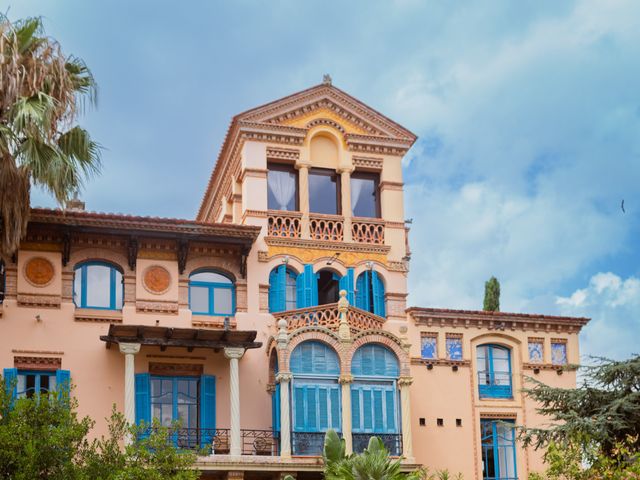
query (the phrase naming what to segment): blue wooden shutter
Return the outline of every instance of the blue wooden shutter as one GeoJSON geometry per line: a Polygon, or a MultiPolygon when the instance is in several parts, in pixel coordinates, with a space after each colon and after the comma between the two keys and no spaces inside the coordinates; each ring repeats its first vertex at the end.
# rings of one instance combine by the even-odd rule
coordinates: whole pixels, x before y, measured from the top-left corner
{"type": "Polygon", "coordinates": [[[305,390],[303,386],[299,386],[295,385],[294,388],[294,431],[305,431],[305,410],[304,406],[305,394],[305,390]]]}
{"type": "Polygon", "coordinates": [[[341,277],[339,281],[339,289],[347,291],[347,299],[350,305],[355,305],[354,282],[354,268],[348,268],[345,276],[341,277]]]}
{"type": "Polygon", "coordinates": [[[340,387],[336,385],[331,388],[330,392],[331,412],[331,423],[330,427],[337,431],[341,431],[341,418],[340,395],[340,387]]]}
{"type": "Polygon", "coordinates": [[[15,368],[8,368],[3,370],[3,376],[5,384],[5,389],[7,394],[11,396],[10,402],[13,403],[17,397],[17,378],[18,370],[15,368]]]}
{"type": "Polygon", "coordinates": [[[363,404],[362,413],[363,418],[362,427],[365,432],[369,431],[369,432],[373,431],[372,405],[372,391],[370,387],[362,387],[363,404]]]}
{"type": "Polygon", "coordinates": [[[357,278],[356,287],[356,307],[364,310],[369,311],[370,309],[370,296],[369,292],[370,278],[370,271],[365,271],[357,278]]]}
{"type": "Polygon", "coordinates": [[[372,277],[371,281],[373,292],[373,313],[380,316],[384,317],[386,316],[385,301],[385,292],[384,285],[382,281],[377,272],[373,271],[371,273],[372,277]]]}
{"type": "Polygon", "coordinates": [[[277,308],[277,269],[272,269],[269,275],[269,313],[275,313],[279,311],[277,308]]]}
{"type": "Polygon", "coordinates": [[[206,448],[211,445],[215,433],[216,423],[216,381],[215,376],[207,375],[202,375],[200,379],[200,428],[202,429],[201,442],[201,448],[206,448]]]}
{"type": "Polygon", "coordinates": [[[373,411],[374,421],[374,431],[378,433],[384,431],[384,427],[383,418],[384,414],[383,405],[383,393],[381,389],[375,388],[373,391],[373,399],[374,407],[373,411]]]}
{"type": "Polygon", "coordinates": [[[307,263],[304,267],[304,276],[303,280],[304,298],[304,307],[310,307],[318,305],[318,278],[317,274],[313,272],[313,265],[307,263]]]}
{"type": "Polygon", "coordinates": [[[396,398],[394,389],[386,389],[385,393],[386,413],[386,430],[389,432],[396,432],[396,398]]]}
{"type": "Polygon", "coordinates": [[[322,431],[326,431],[329,427],[329,389],[325,386],[318,388],[318,430],[322,431]]]}
{"type": "MultiPolygon", "coordinates": [[[[135,416],[136,424],[139,425],[144,422],[146,426],[150,426],[151,422],[151,412],[150,389],[150,375],[146,373],[135,374],[135,416]]],[[[149,433],[141,433],[139,438],[145,438],[149,433]]]]}
{"type": "Polygon", "coordinates": [[[272,430],[276,433],[280,432],[280,401],[281,389],[280,383],[276,383],[275,390],[272,396],[272,430]]]}
{"type": "Polygon", "coordinates": [[[286,302],[285,298],[286,292],[286,265],[280,265],[271,271],[269,279],[270,284],[269,291],[269,306],[270,312],[274,313],[284,311],[286,308],[286,302]]]}
{"type": "Polygon", "coordinates": [[[56,387],[58,391],[58,398],[68,400],[70,395],[70,370],[56,370],[56,387]]]}
{"type": "Polygon", "coordinates": [[[297,308],[306,308],[305,290],[304,289],[305,275],[304,271],[297,275],[296,282],[296,304],[297,308]]]}
{"type": "Polygon", "coordinates": [[[352,428],[353,432],[359,432],[361,429],[361,422],[360,401],[361,393],[359,388],[352,386],[351,389],[351,398],[352,420],[352,428]]]}
{"type": "Polygon", "coordinates": [[[306,386],[306,413],[307,411],[306,420],[306,427],[308,432],[315,432],[319,431],[318,422],[318,410],[319,405],[318,398],[318,388],[313,386],[306,386]]]}

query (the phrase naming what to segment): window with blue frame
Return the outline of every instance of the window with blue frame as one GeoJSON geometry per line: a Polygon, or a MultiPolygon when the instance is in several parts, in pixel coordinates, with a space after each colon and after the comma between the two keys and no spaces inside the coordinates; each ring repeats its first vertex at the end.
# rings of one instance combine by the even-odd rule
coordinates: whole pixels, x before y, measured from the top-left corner
{"type": "Polygon", "coordinates": [[[511,357],[509,349],[502,346],[488,344],[490,345],[482,345],[477,347],[477,362],[478,374],[479,394],[480,398],[512,398],[512,386],[511,357]]]}
{"type": "Polygon", "coordinates": [[[193,314],[200,315],[223,316],[233,316],[235,313],[235,288],[232,280],[223,274],[210,270],[194,272],[189,279],[189,304],[193,314]]]}
{"type": "Polygon", "coordinates": [[[394,353],[385,346],[378,344],[365,344],[354,353],[351,372],[354,378],[351,389],[352,426],[354,451],[358,452],[366,448],[370,436],[375,435],[379,436],[392,455],[400,455],[400,425],[397,381],[400,372],[398,359],[394,353]]]}
{"type": "Polygon", "coordinates": [[[366,270],[357,277],[356,284],[356,290],[355,297],[356,307],[370,312],[383,317],[386,317],[385,292],[385,288],[382,278],[379,273],[374,270],[366,270]]]}
{"type": "Polygon", "coordinates": [[[297,346],[291,354],[290,367],[293,375],[292,386],[292,413],[293,427],[292,446],[295,455],[321,455],[325,432],[330,428],[340,432],[341,428],[340,388],[338,381],[340,370],[339,362],[336,352],[326,344],[316,341],[306,341],[297,346]]]}
{"type": "Polygon", "coordinates": [[[73,296],[76,307],[81,308],[116,310],[122,310],[124,288],[122,271],[115,265],[110,263],[98,261],[90,261],[79,264],[75,267],[73,296]]]}
{"type": "Polygon", "coordinates": [[[297,273],[285,265],[281,265],[271,270],[269,278],[269,311],[273,313],[297,309],[297,273]]]}
{"type": "Polygon", "coordinates": [[[437,350],[437,334],[433,333],[424,333],[424,331],[421,335],[421,359],[438,359],[437,350]]]}
{"type": "Polygon", "coordinates": [[[481,436],[483,467],[483,480],[517,480],[515,435],[514,422],[501,420],[481,419],[481,436]]]}
{"type": "Polygon", "coordinates": [[[48,393],[52,391],[59,391],[63,390],[68,393],[70,384],[70,374],[68,370],[25,370],[13,368],[3,370],[3,375],[5,382],[5,387],[13,398],[31,398],[40,394],[48,393]]]}
{"type": "Polygon", "coordinates": [[[463,360],[462,343],[462,336],[460,335],[447,334],[446,339],[446,348],[447,358],[450,360],[463,360]]]}
{"type": "Polygon", "coordinates": [[[553,365],[567,365],[567,342],[563,339],[551,339],[551,356],[553,365]]]}
{"type": "Polygon", "coordinates": [[[144,423],[149,425],[156,419],[162,426],[172,426],[177,421],[181,427],[173,434],[173,441],[178,447],[192,448],[198,446],[209,447],[215,435],[216,422],[215,417],[216,400],[215,393],[215,377],[209,375],[195,376],[159,376],[144,373],[136,375],[135,383],[136,403],[136,423],[144,423]]]}

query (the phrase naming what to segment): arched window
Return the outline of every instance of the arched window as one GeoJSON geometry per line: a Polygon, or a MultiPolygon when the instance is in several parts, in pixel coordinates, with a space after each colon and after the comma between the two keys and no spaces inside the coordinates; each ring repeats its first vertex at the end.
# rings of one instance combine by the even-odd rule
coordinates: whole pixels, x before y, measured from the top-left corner
{"type": "Polygon", "coordinates": [[[477,361],[479,392],[480,398],[512,398],[512,377],[510,357],[510,349],[498,345],[486,344],[477,347],[477,361]]]}
{"type": "Polygon", "coordinates": [[[337,431],[341,430],[340,388],[338,382],[340,367],[336,352],[326,344],[316,341],[308,341],[302,343],[295,348],[291,355],[290,368],[293,375],[292,386],[293,452],[297,455],[321,455],[325,432],[331,428],[337,431]]]}
{"type": "Polygon", "coordinates": [[[191,274],[189,281],[189,304],[193,314],[200,315],[225,316],[232,316],[235,312],[235,291],[233,281],[223,274],[213,271],[205,270],[191,274]]]}
{"type": "Polygon", "coordinates": [[[74,287],[73,296],[76,307],[81,308],[116,310],[121,310],[123,305],[123,296],[124,290],[123,279],[123,275],[119,268],[113,264],[100,261],[90,261],[79,264],[75,267],[74,278],[74,287]]]}
{"type": "Polygon", "coordinates": [[[274,313],[289,310],[297,309],[297,292],[296,281],[298,276],[295,272],[284,265],[280,265],[272,270],[269,277],[269,312],[274,313]]]}
{"type": "Polygon", "coordinates": [[[383,317],[386,317],[385,294],[385,288],[381,277],[375,270],[366,270],[357,277],[356,284],[356,307],[357,307],[383,317]]]}
{"type": "Polygon", "coordinates": [[[368,446],[369,438],[373,435],[380,437],[392,455],[401,455],[399,404],[397,382],[400,372],[398,359],[394,353],[385,346],[378,344],[366,344],[359,348],[355,353],[352,360],[352,374],[354,378],[351,388],[352,426],[354,451],[361,452],[368,446]]]}

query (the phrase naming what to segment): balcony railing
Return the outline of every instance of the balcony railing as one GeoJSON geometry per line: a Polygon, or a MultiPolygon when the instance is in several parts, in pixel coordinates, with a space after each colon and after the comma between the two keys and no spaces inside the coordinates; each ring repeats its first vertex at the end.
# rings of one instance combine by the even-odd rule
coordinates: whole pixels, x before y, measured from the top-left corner
{"type": "Polygon", "coordinates": [[[385,240],[384,239],[385,225],[383,220],[377,219],[353,218],[352,223],[352,242],[383,245],[385,240]]]}
{"type": "MultiPolygon", "coordinates": [[[[329,329],[333,331],[337,331],[340,323],[340,319],[337,303],[318,306],[281,312],[273,314],[276,320],[286,319],[289,331],[308,326],[321,326],[329,329]]],[[[347,322],[353,332],[357,331],[377,329],[381,329],[384,323],[384,318],[355,307],[349,306],[346,313],[347,322]]]]}
{"type": "Polygon", "coordinates": [[[370,438],[373,436],[380,438],[390,455],[395,456],[400,456],[402,453],[402,435],[399,433],[394,434],[384,433],[352,433],[353,451],[357,453],[361,453],[367,448],[370,438]]]}
{"type": "Polygon", "coordinates": [[[344,218],[340,216],[315,214],[311,214],[309,222],[310,238],[314,240],[333,241],[342,242],[344,239],[344,218]]]}
{"type": "Polygon", "coordinates": [[[513,398],[511,372],[501,372],[495,371],[493,372],[478,372],[478,376],[479,394],[480,398],[495,398],[504,399],[513,398]]]}
{"type": "MultiPolygon", "coordinates": [[[[180,428],[170,433],[170,438],[177,447],[182,449],[203,450],[205,454],[222,455],[226,455],[230,453],[230,429],[222,429],[184,428],[180,428]]],[[[270,430],[241,429],[242,451],[242,455],[252,455],[275,456],[279,455],[279,441],[277,433],[270,430]]]]}
{"type": "Polygon", "coordinates": [[[287,238],[301,238],[301,219],[302,215],[300,212],[280,211],[268,211],[268,236],[287,238]]]}

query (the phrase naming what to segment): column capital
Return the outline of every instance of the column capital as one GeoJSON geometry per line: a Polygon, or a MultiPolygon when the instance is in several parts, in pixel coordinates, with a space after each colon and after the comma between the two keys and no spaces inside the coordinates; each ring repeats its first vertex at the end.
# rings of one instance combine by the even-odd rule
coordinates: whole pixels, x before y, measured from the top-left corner
{"type": "Polygon", "coordinates": [[[276,374],[276,381],[277,383],[284,382],[289,382],[291,381],[293,376],[291,372],[280,372],[276,374]]]}
{"type": "Polygon", "coordinates": [[[413,383],[413,377],[409,376],[403,376],[398,379],[398,384],[400,387],[409,386],[413,383]]]}
{"type": "Polygon", "coordinates": [[[356,169],[352,166],[340,166],[335,170],[340,174],[345,174],[343,173],[351,174],[356,169]]]}
{"type": "Polygon", "coordinates": [[[119,349],[121,353],[126,354],[135,354],[139,353],[141,346],[141,344],[137,343],[119,343],[119,349]]]}
{"type": "Polygon", "coordinates": [[[307,163],[296,163],[294,166],[294,168],[298,170],[303,169],[309,169],[311,168],[311,164],[307,163]]]}
{"type": "Polygon", "coordinates": [[[241,359],[245,352],[245,349],[240,347],[228,347],[224,348],[224,354],[227,359],[241,359]]]}
{"type": "Polygon", "coordinates": [[[345,375],[341,375],[339,378],[339,384],[344,385],[353,383],[354,379],[352,375],[346,374],[345,375]]]}

